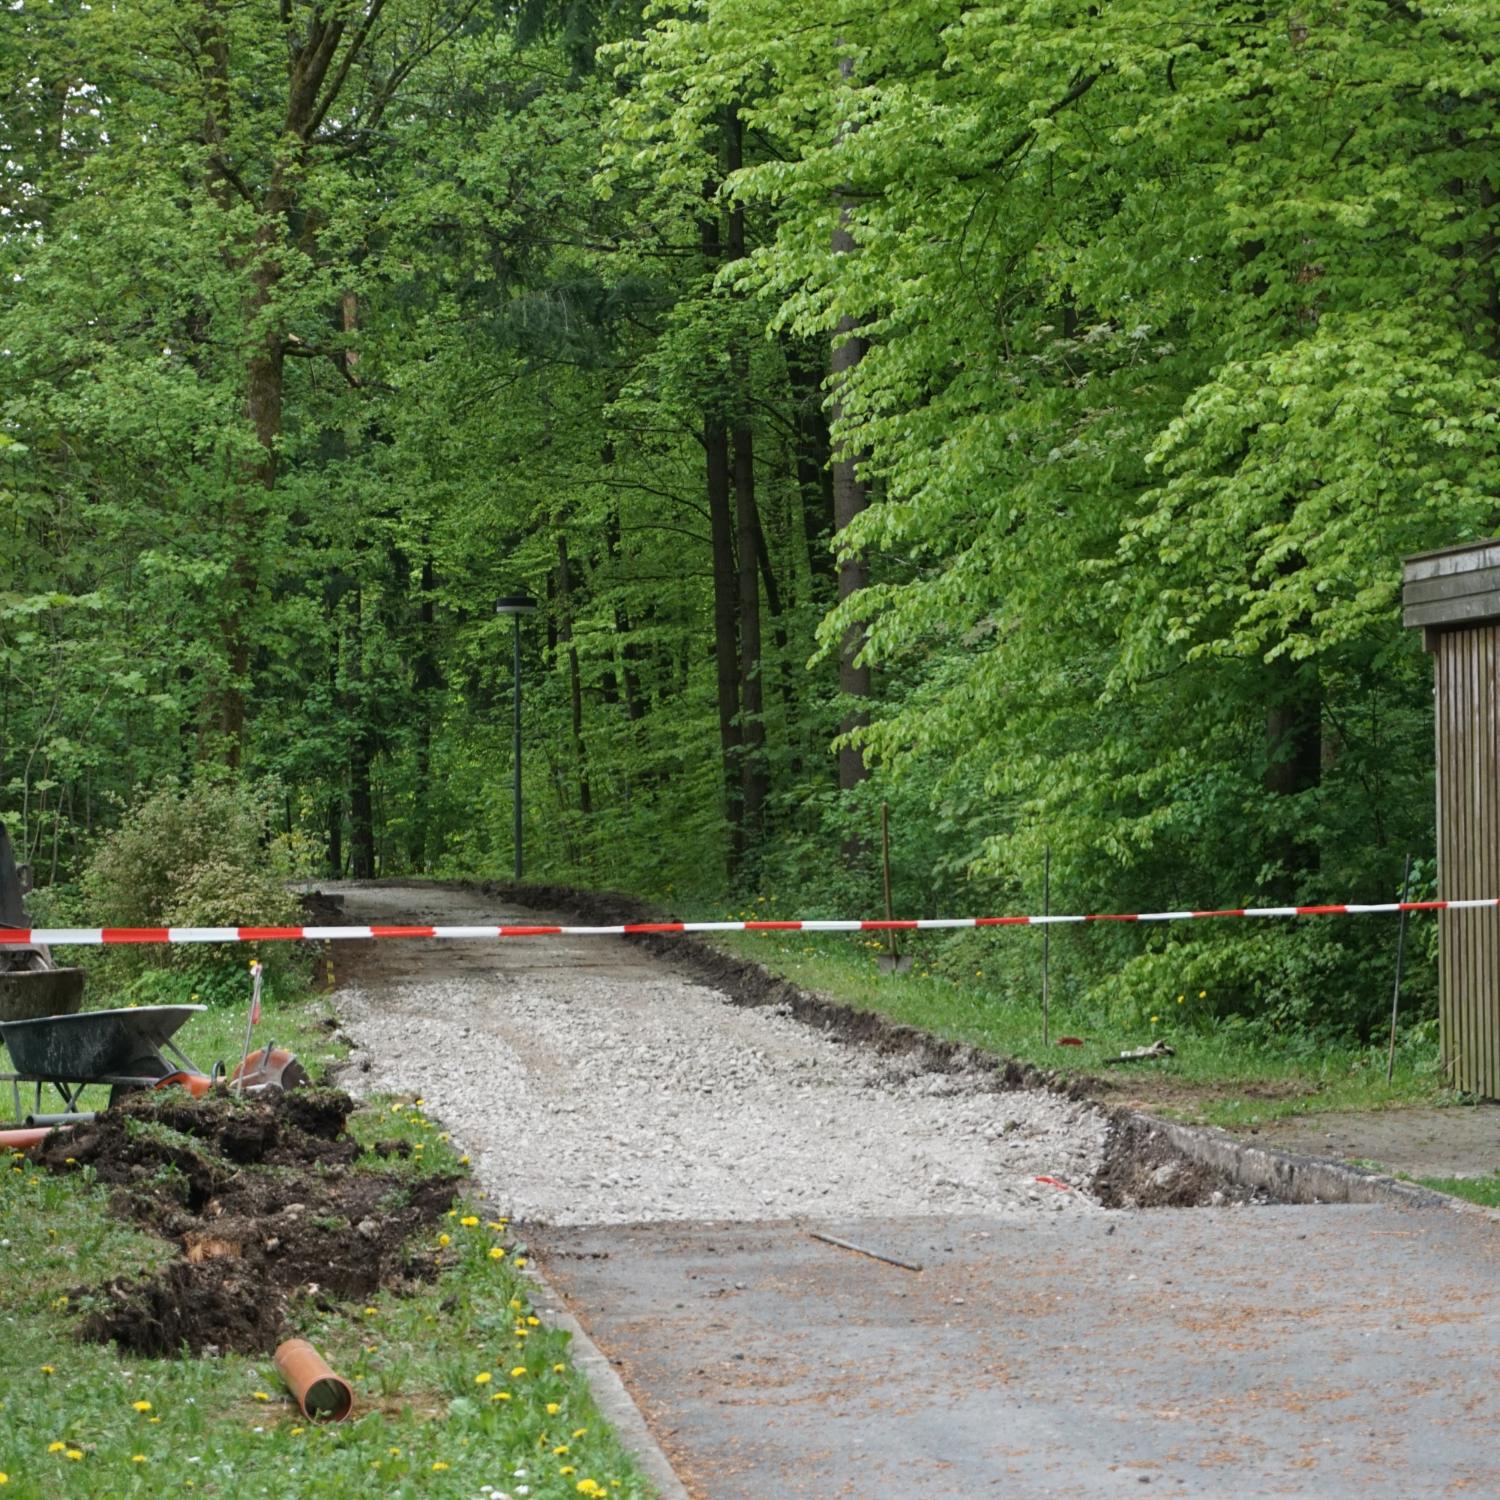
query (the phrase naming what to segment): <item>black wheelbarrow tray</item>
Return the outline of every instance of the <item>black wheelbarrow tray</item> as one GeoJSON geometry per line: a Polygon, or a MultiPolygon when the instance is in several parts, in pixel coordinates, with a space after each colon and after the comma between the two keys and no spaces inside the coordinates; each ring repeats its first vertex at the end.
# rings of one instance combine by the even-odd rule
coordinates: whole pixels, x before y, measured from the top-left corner
{"type": "Polygon", "coordinates": [[[22,1118],[20,1084],[35,1085],[35,1109],[27,1118],[37,1124],[54,1123],[58,1116],[40,1114],[43,1086],[52,1085],[63,1098],[63,1117],[76,1114],[79,1097],[88,1086],[103,1085],[118,1091],[154,1087],[183,1070],[196,1075],[199,1071],[171,1038],[194,1015],[207,1008],[202,1005],[164,1005],[92,1011],[0,1023],[0,1036],[9,1052],[15,1072],[0,1075],[0,1082],[10,1082],[16,1118],[22,1118]]]}

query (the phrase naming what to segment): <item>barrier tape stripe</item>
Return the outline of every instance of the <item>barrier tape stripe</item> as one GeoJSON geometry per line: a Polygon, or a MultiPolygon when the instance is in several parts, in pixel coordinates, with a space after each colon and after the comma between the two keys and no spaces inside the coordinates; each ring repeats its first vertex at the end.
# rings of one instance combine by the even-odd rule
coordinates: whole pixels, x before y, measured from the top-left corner
{"type": "Polygon", "coordinates": [[[460,926],[400,925],[99,928],[0,928],[0,946],[31,943],[59,946],[165,943],[172,944],[415,938],[444,939],[496,939],[559,936],[575,937],[734,932],[879,932],[1123,922],[1163,922],[1212,918],[1284,918],[1331,915],[1362,915],[1500,908],[1500,898],[1469,899],[1132,913],[985,916],[961,918],[772,921],[768,920],[636,923],[601,926],[551,925],[482,925],[460,926]]]}

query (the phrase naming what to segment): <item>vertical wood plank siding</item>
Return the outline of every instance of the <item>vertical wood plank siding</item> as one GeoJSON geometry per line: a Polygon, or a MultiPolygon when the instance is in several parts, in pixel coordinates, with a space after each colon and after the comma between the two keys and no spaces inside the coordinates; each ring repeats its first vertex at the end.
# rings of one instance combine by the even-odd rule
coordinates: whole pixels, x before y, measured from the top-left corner
{"type": "MultiPolygon", "coordinates": [[[[1500,895],[1500,622],[1442,630],[1435,638],[1438,859],[1440,894],[1446,900],[1500,895]]],[[[1488,1099],[1500,1098],[1500,910],[1440,913],[1440,1022],[1444,1065],[1455,1087],[1488,1099]]]]}

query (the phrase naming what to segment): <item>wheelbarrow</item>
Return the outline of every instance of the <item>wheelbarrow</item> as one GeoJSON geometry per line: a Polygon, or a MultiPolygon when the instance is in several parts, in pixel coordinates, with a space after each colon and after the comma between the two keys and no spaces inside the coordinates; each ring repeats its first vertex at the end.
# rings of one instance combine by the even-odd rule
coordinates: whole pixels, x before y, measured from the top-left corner
{"type": "Polygon", "coordinates": [[[207,1079],[173,1040],[174,1035],[203,1005],[163,1005],[81,1012],[0,1023],[0,1037],[9,1051],[15,1072],[0,1075],[0,1079],[10,1083],[16,1119],[22,1119],[21,1085],[34,1087],[34,1106],[24,1123],[37,1125],[63,1123],[78,1118],[80,1096],[88,1086],[109,1086],[112,1104],[125,1092],[177,1082],[205,1087],[223,1076],[222,1062],[207,1079]],[[62,1112],[42,1112],[43,1089],[50,1085],[62,1097],[62,1112]]]}

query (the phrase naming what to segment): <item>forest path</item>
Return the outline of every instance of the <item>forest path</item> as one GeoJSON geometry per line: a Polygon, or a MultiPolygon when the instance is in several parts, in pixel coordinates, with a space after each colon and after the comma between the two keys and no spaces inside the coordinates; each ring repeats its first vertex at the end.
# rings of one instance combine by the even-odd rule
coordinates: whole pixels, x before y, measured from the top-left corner
{"type": "MultiPolygon", "coordinates": [[[[957,1496],[1293,1496],[1404,1500],[1455,1493],[1500,1494],[1500,1388],[1492,1377],[1500,1333],[1500,1227],[1482,1217],[1379,1207],[1280,1207],[1104,1212],[1082,1195],[1037,1185],[1036,1175],[1083,1181],[1098,1156],[1103,1123],[1093,1109],[1031,1092],[990,1093],[979,1077],[925,1074],[767,1010],[744,1009],[617,938],[375,943],[350,956],[336,1000],[353,1039],[359,1086],[418,1092],[472,1154],[482,1187],[527,1228],[550,1281],[623,1377],[690,1492],[707,1500],[886,1495],[928,1500],[957,1496]],[[921,1266],[904,1270],[812,1239],[822,1231],[921,1266]]],[[[415,884],[343,887],[350,921],[465,923],[534,918],[471,890],[415,884]]]]}

